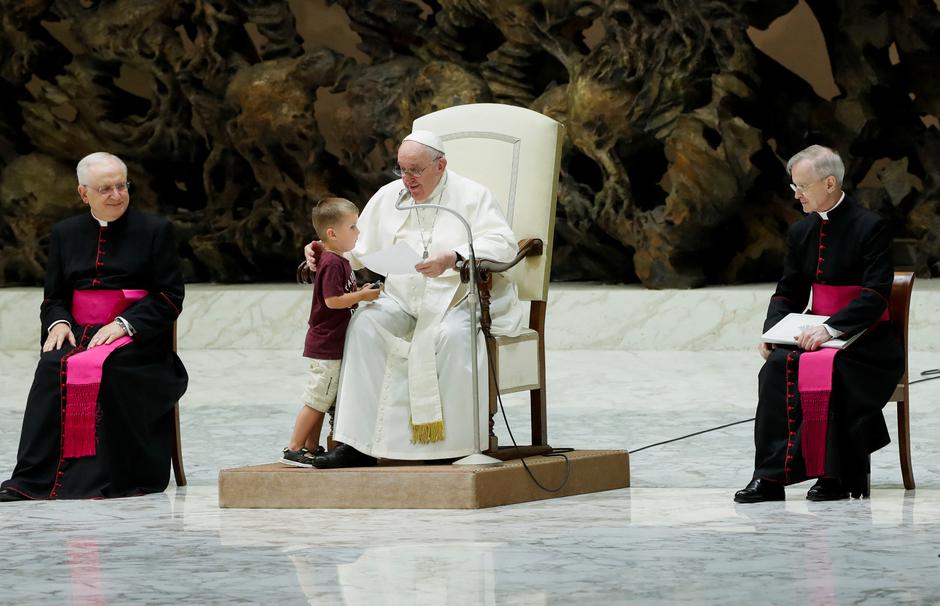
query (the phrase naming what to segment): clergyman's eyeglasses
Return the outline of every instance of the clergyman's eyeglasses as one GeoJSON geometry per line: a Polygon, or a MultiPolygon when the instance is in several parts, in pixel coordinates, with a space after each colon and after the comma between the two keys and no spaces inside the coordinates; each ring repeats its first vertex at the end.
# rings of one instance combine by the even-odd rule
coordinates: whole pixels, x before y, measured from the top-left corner
{"type": "Polygon", "coordinates": [[[95,187],[86,185],[84,186],[95,191],[99,194],[103,196],[113,193],[122,194],[128,190],[131,181],[127,181],[107,186],[95,187]]]}
{"type": "Polygon", "coordinates": [[[791,189],[794,193],[800,194],[804,194],[811,186],[815,184],[825,180],[825,178],[814,181],[808,184],[800,184],[790,183],[789,185],[791,189]]]}

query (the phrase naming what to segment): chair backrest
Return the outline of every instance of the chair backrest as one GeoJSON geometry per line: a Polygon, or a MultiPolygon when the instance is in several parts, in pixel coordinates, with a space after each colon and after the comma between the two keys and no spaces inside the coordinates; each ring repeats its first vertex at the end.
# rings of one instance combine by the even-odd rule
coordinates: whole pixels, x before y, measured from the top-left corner
{"type": "Polygon", "coordinates": [[[889,303],[890,320],[896,332],[901,338],[905,353],[905,379],[907,375],[907,366],[908,332],[910,303],[915,275],[911,272],[895,272],[889,303]]]}
{"type": "Polygon", "coordinates": [[[414,130],[430,130],[444,140],[448,167],[460,174],[484,185],[492,191],[518,239],[539,238],[544,242],[544,254],[526,259],[511,270],[511,277],[518,286],[520,299],[546,301],[551,264],[558,182],[564,128],[560,123],[537,112],[516,106],[484,103],[455,106],[426,115],[414,121],[414,130]]]}

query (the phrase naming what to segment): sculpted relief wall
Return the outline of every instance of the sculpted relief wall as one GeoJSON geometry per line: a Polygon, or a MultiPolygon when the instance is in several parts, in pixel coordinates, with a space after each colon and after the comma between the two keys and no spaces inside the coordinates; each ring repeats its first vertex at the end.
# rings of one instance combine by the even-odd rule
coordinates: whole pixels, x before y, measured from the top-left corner
{"type": "MultiPolygon", "coordinates": [[[[691,287],[714,283],[772,280],[778,278],[786,226],[800,217],[787,186],[785,159],[811,142],[833,145],[847,161],[846,185],[864,204],[891,218],[896,236],[910,239],[920,274],[940,273],[940,152],[938,62],[940,13],[934,0],[805,0],[832,64],[832,100],[754,46],[761,33],[799,4],[796,0],[527,1],[477,0],[374,1],[238,0],[0,0],[0,285],[41,284],[46,236],[52,222],[79,211],[73,165],[84,154],[107,149],[129,162],[133,204],[169,216],[177,224],[187,280],[232,282],[291,280],[303,244],[312,237],[308,211],[320,196],[341,195],[363,204],[391,175],[397,145],[417,116],[455,104],[475,102],[511,103],[541,111],[567,125],[553,273],[555,279],[641,282],[650,287],[691,287]],[[352,41],[344,49],[321,23],[338,23],[352,41]]],[[[777,42],[798,48],[812,32],[800,30],[777,42]]]]}

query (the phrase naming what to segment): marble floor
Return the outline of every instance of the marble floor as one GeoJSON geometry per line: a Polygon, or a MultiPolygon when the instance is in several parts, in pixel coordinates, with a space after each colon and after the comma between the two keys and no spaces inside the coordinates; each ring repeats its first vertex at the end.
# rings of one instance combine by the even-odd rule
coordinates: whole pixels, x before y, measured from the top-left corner
{"type": "MultiPolygon", "coordinates": [[[[872,498],[823,504],[804,500],[805,484],[788,488],[787,502],[744,506],[731,503],[732,492],[749,480],[752,451],[750,422],[631,454],[632,488],[480,511],[272,510],[219,510],[216,477],[220,468],[272,461],[287,438],[302,384],[303,360],[293,351],[183,351],[193,381],[182,406],[185,461],[190,484],[158,495],[108,501],[15,503],[0,505],[0,604],[519,604],[858,604],[940,604],[940,472],[935,464],[940,454],[940,380],[912,386],[914,463],[917,491],[903,491],[894,443],[874,456],[872,498]]],[[[751,352],[575,351],[549,352],[550,435],[553,446],[638,449],[646,445],[752,417],[758,357],[751,352]]],[[[12,471],[23,404],[35,358],[31,351],[0,352],[0,477],[12,471]]],[[[527,439],[525,400],[507,399],[509,420],[519,441],[527,439]]],[[[911,372],[940,366],[938,352],[912,353],[911,372]]]]}

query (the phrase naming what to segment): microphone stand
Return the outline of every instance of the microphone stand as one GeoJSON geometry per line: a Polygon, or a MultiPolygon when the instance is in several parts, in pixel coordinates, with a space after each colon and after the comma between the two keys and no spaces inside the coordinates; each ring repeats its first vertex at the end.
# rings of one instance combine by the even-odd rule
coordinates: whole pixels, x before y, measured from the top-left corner
{"type": "Polygon", "coordinates": [[[404,206],[403,201],[407,193],[407,189],[403,189],[394,207],[399,210],[410,210],[435,209],[442,210],[455,216],[463,226],[467,233],[469,248],[470,279],[468,296],[470,311],[470,353],[472,361],[472,370],[471,374],[472,388],[474,427],[474,453],[458,460],[452,464],[457,465],[467,465],[492,466],[501,465],[502,461],[482,453],[481,446],[479,415],[480,410],[478,378],[479,374],[477,352],[477,306],[478,302],[477,287],[477,268],[470,223],[460,213],[455,210],[439,204],[419,203],[404,206]]]}

